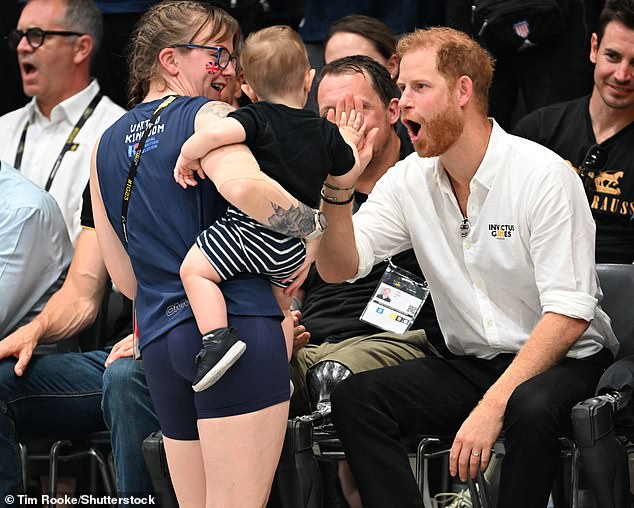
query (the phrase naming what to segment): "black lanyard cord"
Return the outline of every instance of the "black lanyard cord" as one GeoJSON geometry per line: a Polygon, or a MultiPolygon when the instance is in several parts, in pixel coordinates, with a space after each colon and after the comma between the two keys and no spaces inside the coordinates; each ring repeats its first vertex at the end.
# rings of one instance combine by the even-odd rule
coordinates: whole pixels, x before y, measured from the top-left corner
{"type": "MultiPolygon", "coordinates": [[[[81,116],[73,128],[53,165],[45,186],[45,190],[49,191],[52,185],[54,179],[58,171],[64,156],[68,151],[75,151],[79,146],[73,142],[77,135],[88,119],[93,113],[104,94],[98,93],[93,98],[84,110],[81,116]]],[[[22,131],[17,150],[14,165],[15,169],[20,169],[24,151],[26,136],[30,123],[27,121],[22,131]]]]}
{"type": "Polygon", "coordinates": [[[127,219],[129,203],[135,178],[144,146],[149,134],[153,127],[161,111],[171,104],[178,96],[176,95],[171,95],[166,97],[153,113],[143,134],[138,144],[130,165],[129,171],[124,189],[121,210],[121,223],[123,234],[126,244],[128,243],[127,226],[127,219]]]}

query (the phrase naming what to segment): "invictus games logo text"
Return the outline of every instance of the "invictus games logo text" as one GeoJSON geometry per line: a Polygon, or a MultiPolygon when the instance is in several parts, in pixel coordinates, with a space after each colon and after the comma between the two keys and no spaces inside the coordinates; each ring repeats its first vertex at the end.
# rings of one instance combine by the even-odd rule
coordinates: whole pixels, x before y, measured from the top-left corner
{"type": "Polygon", "coordinates": [[[492,237],[503,240],[507,238],[511,238],[515,230],[515,225],[511,224],[489,224],[489,230],[492,237]]]}

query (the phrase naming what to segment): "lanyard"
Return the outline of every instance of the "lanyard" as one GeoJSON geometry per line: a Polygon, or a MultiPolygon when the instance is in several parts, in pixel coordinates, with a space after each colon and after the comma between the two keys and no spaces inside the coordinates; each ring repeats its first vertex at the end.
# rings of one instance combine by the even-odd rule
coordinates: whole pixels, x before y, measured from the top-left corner
{"type": "Polygon", "coordinates": [[[121,223],[123,234],[126,244],[128,243],[127,226],[127,221],[128,209],[134,181],[140,161],[144,146],[149,134],[153,127],[161,111],[171,104],[178,96],[176,95],[170,95],[164,99],[162,103],[157,108],[152,115],[144,132],[137,146],[137,148],[131,162],[124,190],[121,211],[121,223]]]}
{"type": "MultiPolygon", "coordinates": [[[[97,93],[85,109],[69,135],[56,160],[50,173],[45,186],[45,190],[49,191],[60,166],[63,158],[67,151],[76,151],[79,145],[73,142],[79,132],[93,112],[103,96],[101,93],[97,93]]],[[[19,170],[21,165],[25,145],[26,135],[30,123],[27,121],[22,131],[17,150],[14,165],[15,169],[19,170]]]]}

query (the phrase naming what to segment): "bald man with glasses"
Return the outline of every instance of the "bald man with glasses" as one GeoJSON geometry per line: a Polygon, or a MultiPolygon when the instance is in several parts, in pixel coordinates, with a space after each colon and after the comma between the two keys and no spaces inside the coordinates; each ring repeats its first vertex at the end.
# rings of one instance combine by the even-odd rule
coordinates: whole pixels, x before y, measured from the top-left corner
{"type": "Polygon", "coordinates": [[[88,181],[90,155],[96,140],[100,134],[124,113],[123,109],[101,94],[98,82],[90,77],[91,60],[99,45],[102,35],[102,20],[100,12],[92,0],[29,0],[23,8],[16,28],[5,38],[9,48],[16,51],[24,94],[33,98],[27,105],[0,117],[0,158],[10,163],[25,176],[49,192],[56,200],[62,211],[71,239],[75,242],[80,231],[80,215],[83,191],[88,181]]]}

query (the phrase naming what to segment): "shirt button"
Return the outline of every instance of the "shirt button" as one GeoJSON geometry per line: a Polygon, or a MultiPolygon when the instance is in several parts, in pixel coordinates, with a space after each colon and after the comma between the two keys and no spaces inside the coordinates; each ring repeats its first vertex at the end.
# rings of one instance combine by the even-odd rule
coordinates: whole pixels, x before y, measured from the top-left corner
{"type": "Polygon", "coordinates": [[[487,328],[491,328],[493,325],[493,320],[487,320],[485,324],[485,325],[487,328]]]}
{"type": "Polygon", "coordinates": [[[471,241],[468,240],[464,242],[464,248],[467,250],[471,249],[472,245],[471,241]]]}
{"type": "Polygon", "coordinates": [[[479,290],[484,290],[484,283],[481,281],[477,281],[475,284],[475,288],[479,290]]]}

